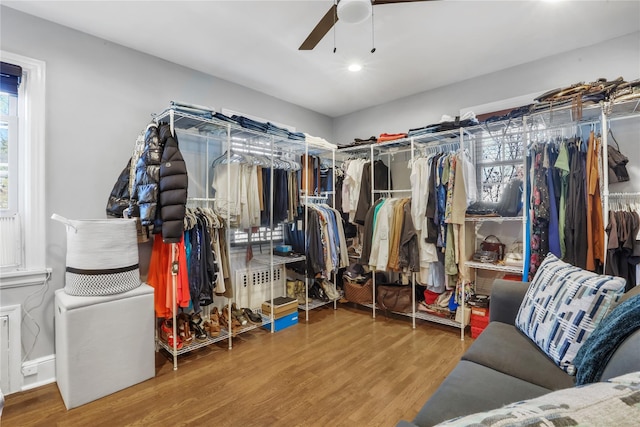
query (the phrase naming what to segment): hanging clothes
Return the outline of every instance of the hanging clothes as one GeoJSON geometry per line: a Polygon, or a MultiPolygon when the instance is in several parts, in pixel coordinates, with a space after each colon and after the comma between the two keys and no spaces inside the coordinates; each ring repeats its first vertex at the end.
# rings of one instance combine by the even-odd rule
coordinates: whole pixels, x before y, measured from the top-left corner
{"type": "Polygon", "coordinates": [[[379,191],[389,190],[392,189],[392,182],[389,173],[389,169],[382,160],[375,160],[373,163],[373,177],[374,181],[372,186],[371,177],[371,162],[364,163],[361,174],[361,182],[359,188],[359,195],[356,206],[356,210],[354,216],[354,222],[360,225],[364,225],[364,221],[367,212],[371,204],[371,197],[372,189],[379,191]]]}
{"type": "Polygon", "coordinates": [[[263,226],[269,226],[271,222],[271,211],[273,207],[273,222],[278,223],[288,219],[293,220],[299,205],[297,170],[300,166],[290,161],[280,161],[274,165],[273,172],[270,166],[258,165],[256,161],[264,161],[245,153],[229,155],[226,153],[212,162],[212,180],[211,185],[215,194],[214,208],[217,213],[225,218],[229,217],[229,226],[234,228],[247,229],[263,226]],[[295,169],[290,169],[295,165],[295,169]]]}
{"type": "Polygon", "coordinates": [[[625,292],[633,288],[637,282],[638,279],[636,275],[637,267],[640,263],[640,241],[637,240],[639,236],[640,228],[640,216],[637,211],[627,210],[609,211],[609,223],[606,230],[608,237],[606,273],[625,278],[627,282],[625,292]]]}
{"type": "Polygon", "coordinates": [[[177,307],[185,308],[189,307],[190,301],[190,295],[187,264],[186,257],[186,252],[183,239],[177,243],[164,243],[158,234],[156,235],[152,249],[147,279],[147,283],[154,288],[154,307],[157,318],[172,318],[174,302],[177,307]],[[173,288],[172,255],[178,263],[178,270],[175,277],[176,281],[175,296],[173,288]]]}
{"type": "Polygon", "coordinates": [[[233,296],[229,284],[229,273],[227,247],[220,235],[225,234],[224,220],[211,209],[205,208],[187,208],[184,224],[184,241],[186,253],[188,278],[192,309],[197,313],[204,307],[214,302],[214,295],[233,296]]]}
{"type": "Polygon", "coordinates": [[[596,137],[592,130],[589,139],[587,157],[587,203],[587,258],[586,262],[588,270],[595,271],[602,271],[602,266],[605,260],[605,251],[604,236],[602,232],[604,228],[604,224],[600,192],[598,163],[600,163],[601,140],[600,137],[596,137]]]}
{"type": "Polygon", "coordinates": [[[368,161],[364,159],[353,159],[346,162],[345,178],[343,184],[343,190],[342,207],[344,212],[349,214],[349,222],[354,223],[360,195],[360,189],[362,182],[363,170],[368,161]]]}
{"type": "Polygon", "coordinates": [[[308,224],[306,228],[306,233],[307,244],[305,252],[307,256],[307,264],[309,276],[314,278],[318,275],[328,278],[332,272],[336,272],[340,268],[348,266],[349,262],[346,241],[342,224],[342,217],[338,211],[324,204],[308,204],[308,224]]]}
{"type": "Polygon", "coordinates": [[[529,275],[532,278],[549,251],[549,241],[548,237],[549,229],[550,207],[550,197],[546,171],[544,167],[544,161],[546,150],[546,144],[543,143],[534,145],[531,155],[532,161],[531,180],[532,184],[531,217],[531,255],[529,275]]]}
{"type": "Polygon", "coordinates": [[[558,206],[559,196],[558,191],[560,187],[559,174],[553,166],[555,164],[558,153],[556,144],[552,142],[546,145],[545,157],[543,163],[547,181],[547,185],[549,192],[549,230],[548,234],[549,244],[549,251],[559,258],[562,256],[561,252],[559,226],[559,219],[558,206]]]}
{"type": "Polygon", "coordinates": [[[587,209],[586,202],[586,150],[583,150],[583,144],[581,139],[576,139],[575,144],[569,145],[570,169],[565,227],[566,257],[565,261],[578,267],[585,269],[587,265],[587,228],[586,213],[587,209]]]}
{"type": "Polygon", "coordinates": [[[566,217],[566,213],[570,168],[569,149],[568,151],[567,141],[563,141],[559,146],[559,152],[554,165],[557,170],[560,177],[560,195],[558,213],[558,231],[561,255],[562,259],[566,259],[566,240],[565,235],[566,217]]]}

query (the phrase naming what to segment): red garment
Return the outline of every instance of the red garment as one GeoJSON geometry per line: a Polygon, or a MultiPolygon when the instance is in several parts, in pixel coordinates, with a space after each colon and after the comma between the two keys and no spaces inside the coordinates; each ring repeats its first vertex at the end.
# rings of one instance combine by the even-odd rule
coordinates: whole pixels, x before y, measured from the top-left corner
{"type": "Polygon", "coordinates": [[[427,305],[431,305],[435,303],[440,294],[434,292],[427,289],[426,288],[424,292],[425,302],[427,305]]]}
{"type": "Polygon", "coordinates": [[[378,138],[377,142],[379,143],[399,139],[406,138],[408,134],[404,133],[398,133],[394,134],[382,133],[378,138]]]}
{"type": "Polygon", "coordinates": [[[175,302],[180,307],[188,307],[190,300],[189,284],[188,280],[186,256],[186,251],[183,237],[179,243],[171,244],[163,243],[161,236],[156,235],[154,239],[154,243],[151,255],[147,283],[154,288],[154,305],[156,317],[167,318],[172,317],[173,301],[173,276],[171,272],[172,247],[176,252],[176,259],[178,262],[178,273],[175,277],[176,281],[175,302]]]}

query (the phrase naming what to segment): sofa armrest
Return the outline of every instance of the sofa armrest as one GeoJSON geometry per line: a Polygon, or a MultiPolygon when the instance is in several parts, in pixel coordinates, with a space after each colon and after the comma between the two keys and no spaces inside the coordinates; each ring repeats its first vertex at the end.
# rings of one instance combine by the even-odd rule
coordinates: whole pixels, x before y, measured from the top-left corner
{"type": "Polygon", "coordinates": [[[521,304],[527,291],[529,284],[528,282],[521,282],[498,279],[493,282],[490,300],[490,321],[497,321],[513,325],[515,324],[515,320],[521,304]]]}

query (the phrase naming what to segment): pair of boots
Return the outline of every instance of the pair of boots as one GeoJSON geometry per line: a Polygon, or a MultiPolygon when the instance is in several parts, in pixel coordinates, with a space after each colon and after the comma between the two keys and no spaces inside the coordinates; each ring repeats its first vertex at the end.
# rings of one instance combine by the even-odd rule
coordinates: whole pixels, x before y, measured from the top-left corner
{"type": "Polygon", "coordinates": [[[307,301],[305,285],[305,282],[301,280],[287,280],[287,295],[288,297],[297,299],[299,304],[306,304],[307,301]]]}
{"type": "Polygon", "coordinates": [[[316,280],[316,284],[318,281],[327,298],[331,301],[335,301],[340,299],[341,295],[335,287],[333,283],[325,279],[316,280]]]}

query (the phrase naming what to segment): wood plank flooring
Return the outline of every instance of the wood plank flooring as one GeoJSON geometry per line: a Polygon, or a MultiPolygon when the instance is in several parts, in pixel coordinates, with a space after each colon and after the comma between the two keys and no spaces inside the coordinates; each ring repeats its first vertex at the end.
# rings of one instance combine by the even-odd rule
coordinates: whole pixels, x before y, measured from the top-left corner
{"type": "Polygon", "coordinates": [[[348,304],[339,304],[337,311],[329,306],[311,311],[308,324],[300,311],[300,324],[273,334],[261,329],[239,335],[230,351],[225,343],[218,343],[179,357],[177,371],[173,371],[171,360],[162,352],[156,354],[156,377],[80,407],[67,411],[55,383],[24,392],[7,396],[1,421],[2,427],[23,426],[244,426],[393,426],[401,419],[412,419],[473,341],[468,333],[463,343],[458,329],[421,321],[413,331],[409,318],[386,316],[380,313],[372,320],[370,311],[348,304]]]}

